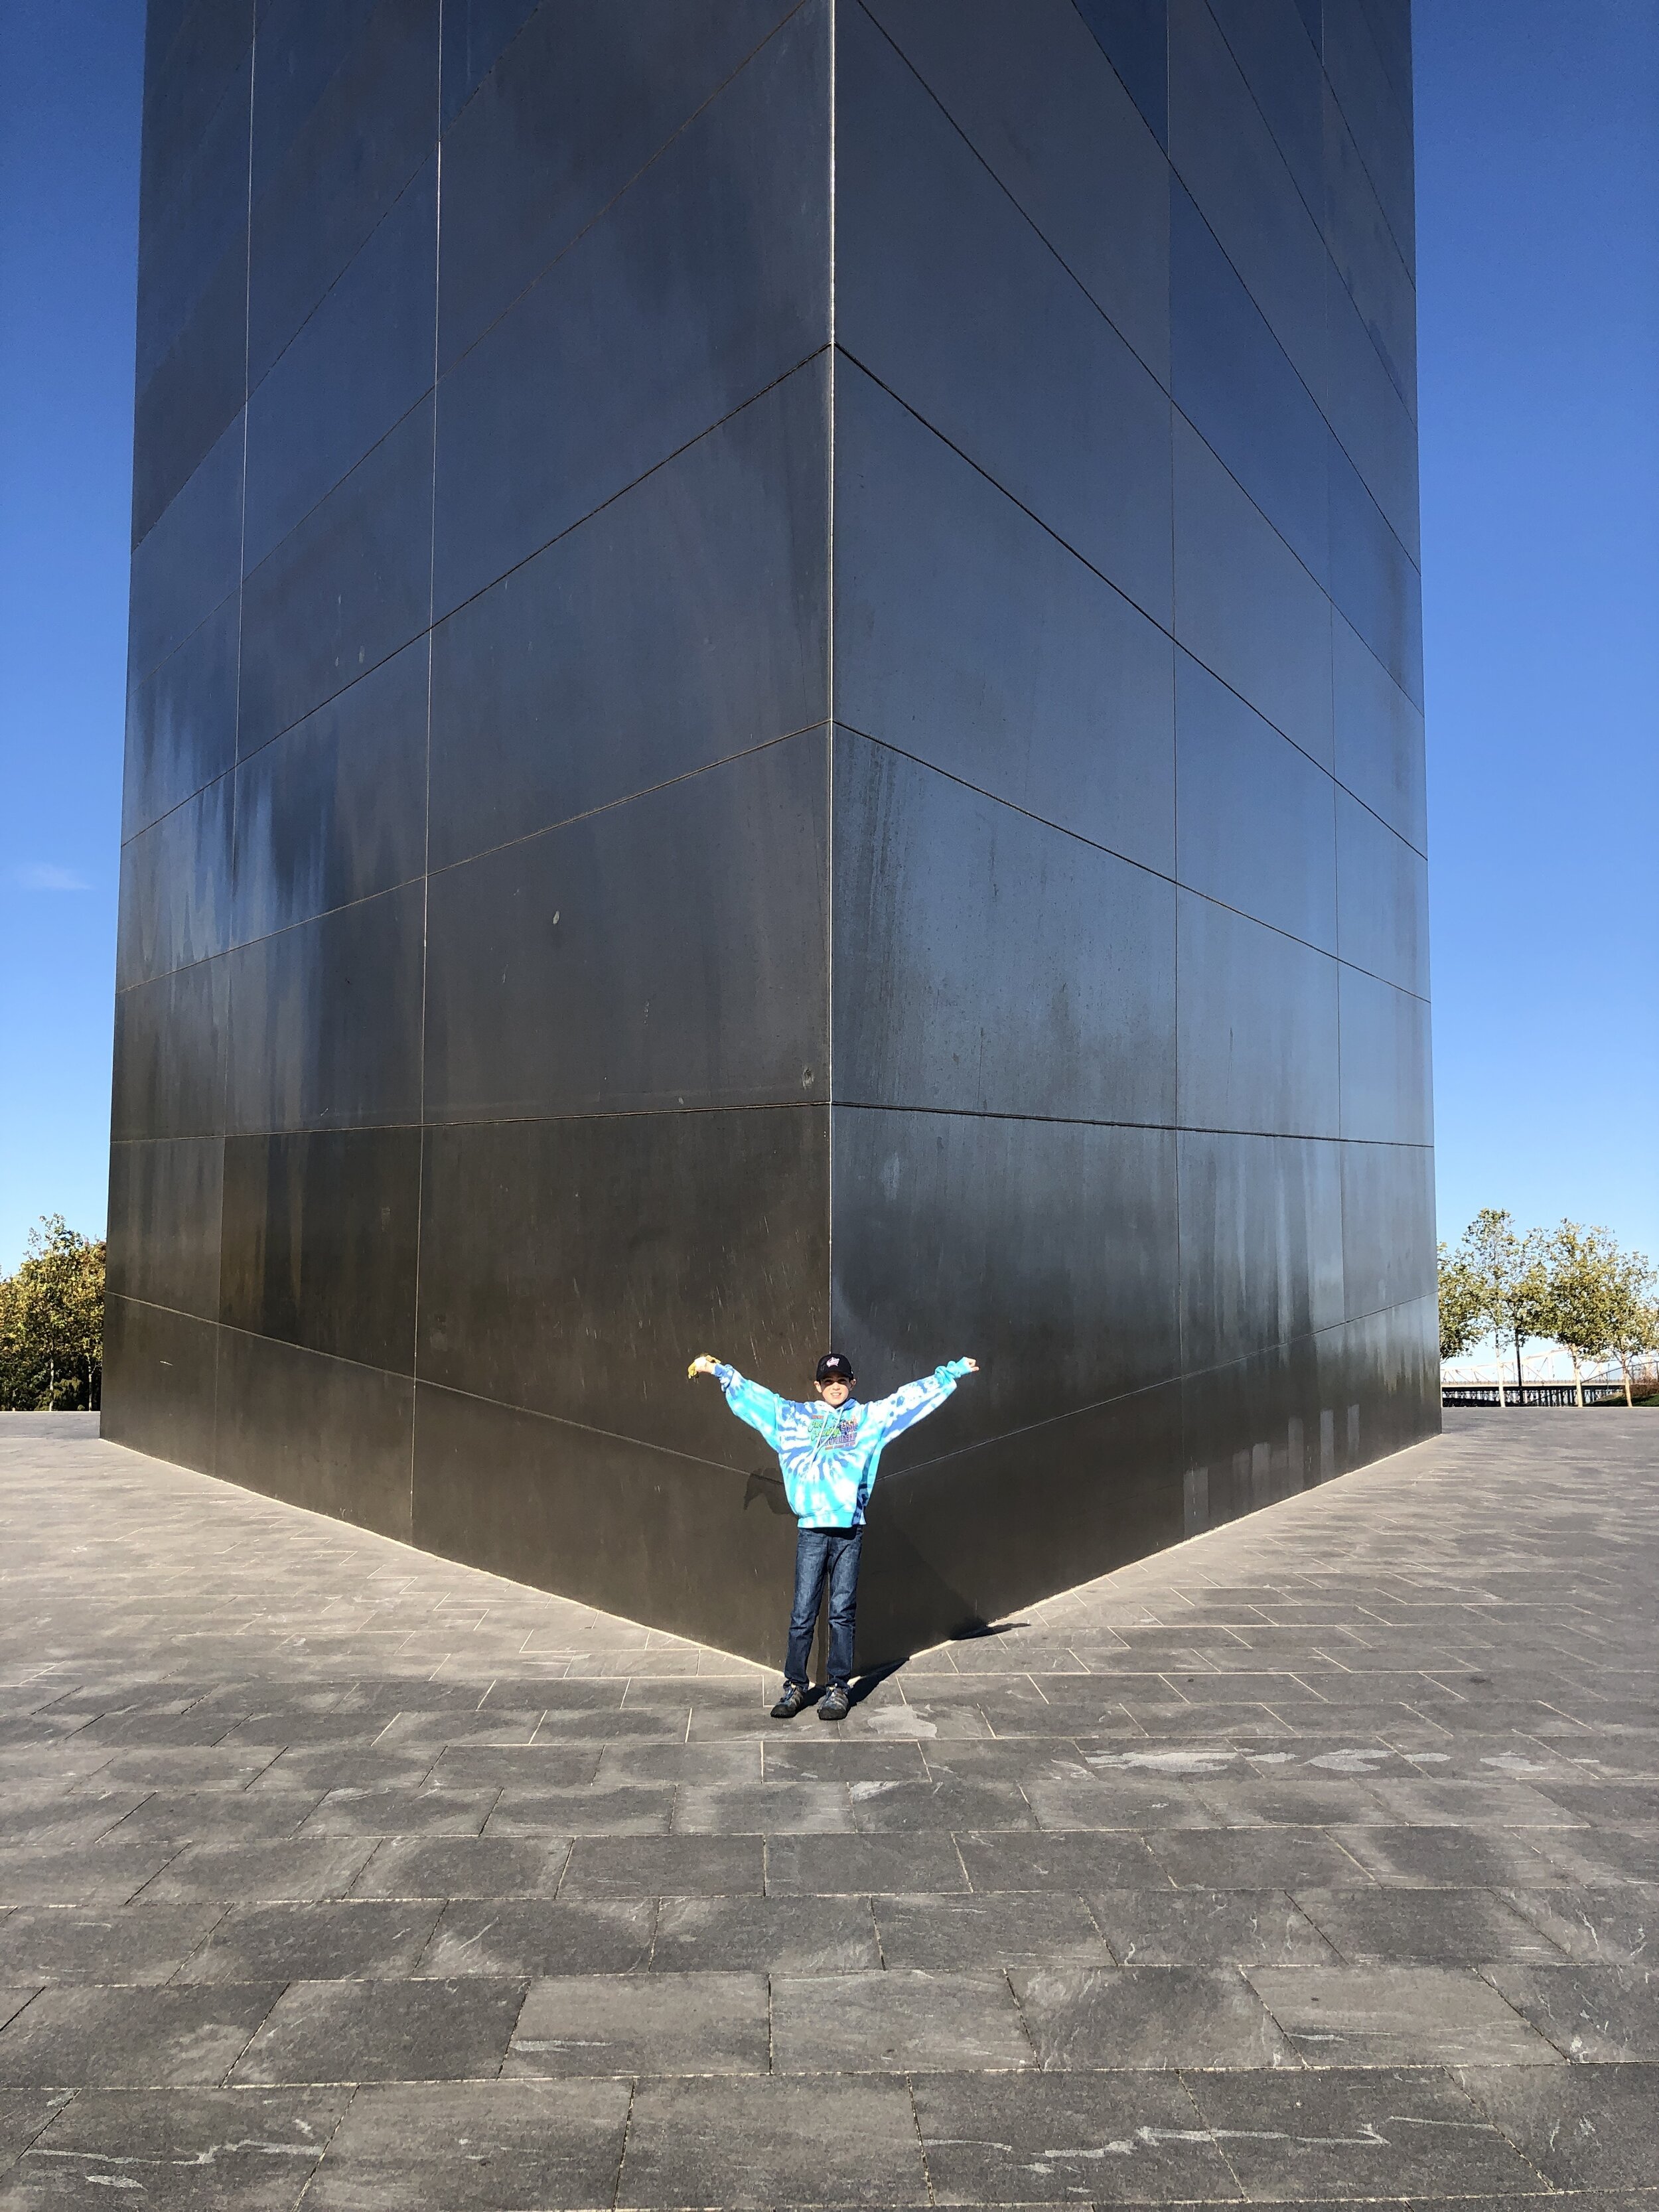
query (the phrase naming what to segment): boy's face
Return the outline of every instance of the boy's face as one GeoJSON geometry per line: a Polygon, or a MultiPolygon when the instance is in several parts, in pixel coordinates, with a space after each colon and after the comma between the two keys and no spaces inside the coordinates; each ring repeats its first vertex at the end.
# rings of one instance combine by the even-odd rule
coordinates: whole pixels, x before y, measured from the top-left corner
{"type": "Polygon", "coordinates": [[[824,1404],[832,1409],[838,1408],[846,1402],[851,1393],[851,1381],[833,1376],[828,1381],[816,1383],[815,1387],[824,1404]]]}

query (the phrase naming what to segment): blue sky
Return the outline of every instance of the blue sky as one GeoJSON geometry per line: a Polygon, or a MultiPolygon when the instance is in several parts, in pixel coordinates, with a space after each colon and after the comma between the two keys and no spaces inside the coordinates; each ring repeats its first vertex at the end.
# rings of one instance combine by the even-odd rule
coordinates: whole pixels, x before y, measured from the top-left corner
{"type": "MultiPolygon", "coordinates": [[[[1417,0],[1420,383],[1439,1194],[1443,1236],[1489,1202],[1532,1221],[1596,1220],[1659,1258],[1659,1024],[1653,1016],[1659,659],[1659,5],[1642,0],[1417,0]]],[[[18,0],[0,10],[0,1268],[14,1264],[34,1217],[58,1209],[88,1233],[103,1227],[120,780],[142,6],[137,0],[18,0]]]]}

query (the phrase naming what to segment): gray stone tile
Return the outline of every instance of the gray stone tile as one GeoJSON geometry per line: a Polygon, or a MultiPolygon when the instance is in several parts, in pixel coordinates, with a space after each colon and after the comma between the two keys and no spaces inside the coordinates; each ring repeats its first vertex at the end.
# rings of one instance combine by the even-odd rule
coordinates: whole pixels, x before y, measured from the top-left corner
{"type": "Polygon", "coordinates": [[[611,2204],[620,2168],[631,2089],[626,2081],[495,2081],[372,2086],[359,2089],[305,2197],[306,2212],[384,2212],[387,2206],[441,2208],[443,2212],[520,2212],[520,2208],[611,2204]]]}
{"type": "Polygon", "coordinates": [[[297,1837],[286,1842],[251,1844],[241,1848],[191,1844],[169,1860],[141,1892],[144,1905],[198,1901],[307,1901],[342,1896],[354,1886],[374,1849],[371,1841],[357,1838],[297,1837]]]}
{"type": "Polygon", "coordinates": [[[1346,1960],[1476,1966],[1496,1960],[1559,1961],[1560,1951],[1518,1907],[1489,1889],[1376,1888],[1369,1890],[1298,1890],[1296,1902],[1346,1960]]]}
{"type": "Polygon", "coordinates": [[[942,2203],[1003,2205],[1116,2202],[1142,2203],[1237,2201],[1243,2194],[1225,2158],[1202,2123],[1180,2076],[1159,2073],[1069,2075],[1035,2073],[918,2076],[915,2084],[915,2112],[936,2199],[942,2203]]]}
{"type": "Polygon", "coordinates": [[[317,1980],[290,1984],[235,2065],[233,2079],[239,2083],[271,2084],[339,2081],[440,2081],[495,2075],[505,2054],[525,1993],[524,1982],[459,1978],[389,1982],[317,1980]]]}
{"type": "Polygon", "coordinates": [[[952,1832],[968,1830],[1017,1831],[1035,1829],[1037,1822],[1019,1784],[1012,1780],[966,1780],[943,1775],[923,1780],[856,1782],[848,1786],[853,1819],[861,1833],[952,1832]]]}
{"type": "Polygon", "coordinates": [[[1638,1966],[1571,1964],[1551,1966],[1492,1965],[1486,1969],[1486,1978],[1505,1999],[1571,2060],[1596,2062],[1659,2061],[1659,1970],[1638,1966]]]}
{"type": "Polygon", "coordinates": [[[234,1908],[179,1973],[180,1984],[345,1979],[401,1979],[413,1972],[436,1925],[441,1907],[433,1901],[356,1900],[269,1905],[234,1908]]]}
{"type": "Polygon", "coordinates": [[[1215,1966],[1262,1963],[1338,1963],[1338,1954],[1287,1893],[1280,1890],[1181,1890],[1143,1888],[1093,1893],[1088,1899],[1091,1912],[1117,1960],[1123,1964],[1215,1966]]]}
{"type": "MultiPolygon", "coordinates": [[[[927,1778],[921,1743],[916,1741],[887,1742],[866,1738],[855,1740],[821,1729],[814,1737],[767,1737],[761,1743],[767,1783],[785,1781],[847,1784],[860,1782],[899,1782],[927,1778]]],[[[975,1747],[956,1744],[948,1747],[958,1752],[975,1747]]],[[[705,1778],[689,1775],[686,1779],[705,1778]]]]}
{"type": "Polygon", "coordinates": [[[1138,1965],[1132,1966],[1014,1968],[1009,1975],[1025,2022],[1045,2071],[1119,2071],[1150,2068],[1275,2068],[1297,2065],[1297,2057],[1237,1968],[1138,1965]]]}
{"type": "MultiPolygon", "coordinates": [[[[1033,1778],[1024,1785],[1038,1827],[1050,1832],[1153,1830],[1170,1827],[1212,1828],[1218,1824],[1213,1812],[1194,1790],[1179,1784],[1091,1773],[1086,1767],[1076,1777],[1033,1778]]],[[[990,1826],[994,1823],[980,1821],[975,1826],[990,1826]]]]}
{"type": "Polygon", "coordinates": [[[76,2093],[69,2089],[0,2088],[0,2175],[4,2175],[17,2159],[51,2123],[76,2093]]]}
{"type": "Polygon", "coordinates": [[[830,1834],[854,1832],[854,1822],[847,1786],[841,1782],[781,1780],[740,1785],[684,1782],[678,1785],[672,1825],[676,1834],[830,1834]]]}
{"type": "Polygon", "coordinates": [[[764,1974],[690,1971],[672,1975],[567,1976],[535,1981],[530,1987],[501,2070],[505,2076],[732,2075],[765,2073],[769,2064],[768,1985],[764,1974]]]}
{"type": "Polygon", "coordinates": [[[594,1779],[602,1787],[653,1783],[751,1784],[763,1780],[763,1741],[757,1738],[705,1744],[629,1741],[604,1744],[594,1779]]]}
{"type": "Polygon", "coordinates": [[[784,1836],[769,1838],[766,1849],[766,1888],[769,1895],[816,1894],[867,1895],[921,1882],[930,1892],[966,1891],[968,1885],[955,1844],[948,1835],[899,1835],[847,1837],[784,1836]]]}
{"type": "MultiPolygon", "coordinates": [[[[1527,1841],[1511,1832],[1427,1825],[1345,1827],[1332,1833],[1345,1851],[1378,1882],[1413,1887],[1492,1888],[1516,1886],[1555,1886],[1559,1876],[1535,1844],[1555,1831],[1534,1830],[1527,1841]]],[[[1294,1887],[1322,1886],[1316,1876],[1306,1875],[1294,1887]]]]}
{"type": "Polygon", "coordinates": [[[605,1839],[577,1838],[560,1891],[561,1900],[575,1901],[611,1896],[762,1894],[764,1886],[764,1850],[760,1836],[698,1836],[605,1839]]]}
{"type": "Polygon", "coordinates": [[[10,1983],[105,1982],[161,1984],[169,1979],[222,1916],[222,1907],[214,1903],[184,1906],[77,1907],[21,1908],[0,1919],[0,1980],[10,1983]]]}
{"type": "MultiPolygon", "coordinates": [[[[1659,1881],[1659,1829],[1643,1827],[1568,1828],[1534,1831],[1530,1838],[1551,1865],[1544,1878],[1553,1887],[1563,1878],[1598,1887],[1611,1881],[1633,1881],[1651,1884],[1659,1881]]],[[[1538,1878],[1522,1872],[1512,1878],[1519,1882],[1538,1878]]]]}
{"type": "Polygon", "coordinates": [[[1557,2189],[1650,2188],[1659,2163],[1659,2069],[1650,2065],[1579,2063],[1554,2069],[1460,2068],[1456,2078],[1483,2117],[1500,2130],[1533,2167],[1557,2189]]]}
{"type": "Polygon", "coordinates": [[[1385,1820],[1376,1792],[1357,1777],[1310,1778],[1300,1772],[1288,1778],[1197,1778],[1192,1785],[1193,1795],[1211,1814],[1212,1824],[1227,1827],[1285,1827],[1311,1830],[1335,1823],[1385,1820]]]}
{"type": "Polygon", "coordinates": [[[509,1785],[503,1790],[483,1832],[490,1837],[562,1835],[595,1837],[652,1836],[667,1834],[677,1792],[672,1785],[629,1786],[618,1788],[536,1790],[509,1785]]]}
{"type": "Polygon", "coordinates": [[[1566,1956],[1589,1963],[1637,1964],[1659,1960],[1659,1885],[1631,1884],[1586,1889],[1524,1889],[1504,1893],[1508,1903],[1543,1933],[1552,1945],[1566,1956]]]}
{"type": "Polygon", "coordinates": [[[159,2087],[215,2084],[221,2081],[279,1997],[280,1983],[190,1989],[80,1984],[47,1987],[0,2033],[0,2084],[159,2087]]]}
{"type": "Polygon", "coordinates": [[[175,1854],[175,1846],[151,1842],[128,1844],[112,1840],[69,1850],[49,1843],[0,1847],[0,1908],[36,1905],[117,1905],[129,1901],[167,1867],[175,1854]]]}
{"type": "MultiPolygon", "coordinates": [[[[1430,2194],[1437,2203],[1476,2193],[1529,2195],[1539,2189],[1536,2166],[1469,2101],[1449,2075],[1437,2069],[1405,2071],[1382,2068],[1273,2074],[1192,2073],[1183,2077],[1206,2128],[1252,2202],[1335,2201],[1430,2194]]],[[[1558,2079],[1567,2069],[1503,2069],[1505,2080],[1558,2079]]]]}
{"type": "Polygon", "coordinates": [[[872,1899],[884,1963],[890,1968],[950,1973],[1000,1969],[1012,1964],[1111,1964],[1111,1954],[1082,1898],[1059,1892],[985,1895],[908,1894],[872,1899]]]}
{"type": "Polygon", "coordinates": [[[621,1899],[582,1905],[498,1897],[486,1900],[462,1899],[447,1905],[419,1963],[418,1972],[428,1977],[481,1976],[500,1979],[570,1973],[617,1973],[644,1969],[651,1958],[653,1908],[649,1901],[621,1899]]]}
{"type": "Polygon", "coordinates": [[[1247,1970],[1249,1978],[1308,2066],[1321,2067],[1559,2063],[1559,2053],[1473,1970],[1429,1965],[1358,1965],[1335,1967],[1258,1966],[1247,1970]]]}
{"type": "Polygon", "coordinates": [[[822,1977],[775,1977],[771,1984],[773,2064],[778,2073],[916,2073],[933,2070],[995,2069],[1032,2065],[1035,2058],[1005,1976],[997,1973],[939,1974],[896,1969],[884,1972],[822,1977]]]}
{"type": "MultiPolygon", "coordinates": [[[[499,1792],[493,1787],[467,1790],[336,1789],[326,1793],[304,1826],[305,1837],[337,1836],[349,1838],[418,1835],[478,1835],[493,1811],[499,1792]]],[[[549,1821],[545,1826],[557,1834],[557,1825],[549,1821]]]]}
{"type": "Polygon", "coordinates": [[[9,1985],[0,1985],[0,2031],[22,2012],[40,1992],[40,1985],[33,1984],[17,1984],[9,1985]]]}
{"type": "Polygon", "coordinates": [[[1164,1831],[1147,1838],[1149,1849],[1169,1879],[1182,1887],[1297,1890],[1304,1887],[1370,1887],[1374,1877],[1329,1834],[1321,1830],[1265,1827],[1208,1831],[1164,1831]]]}
{"type": "MultiPolygon", "coordinates": [[[[1370,1792],[1381,1806],[1383,1822],[1415,1825],[1517,1828],[1561,1827],[1576,1825],[1583,1817],[1565,1808],[1554,1793],[1546,1794],[1516,1778],[1400,1779],[1379,1777],[1370,1792]]],[[[1363,1821],[1376,1819],[1376,1814],[1359,1813],[1332,1818],[1363,1821]]]]}
{"type": "Polygon", "coordinates": [[[572,1854],[570,1838],[416,1838],[387,1840],[376,1848],[351,1889],[355,1897],[425,1897],[465,1899],[520,1899],[555,1895],[572,1854]]]}
{"type": "Polygon", "coordinates": [[[162,2091],[88,2090],[76,2096],[9,2176],[0,2197],[8,2212],[33,2212],[40,2208],[142,2199],[161,2212],[190,2212],[233,2205],[247,2212],[289,2212],[313,2174],[350,2095],[349,2091],[276,2091],[173,2088],[162,2091]]]}
{"type": "MultiPolygon", "coordinates": [[[[514,1792],[562,1789],[582,1790],[596,1783],[607,1747],[599,1744],[532,1743],[523,1747],[470,1742],[447,1746],[428,1771],[432,1787],[462,1790],[490,1786],[514,1792]]],[[[659,1779],[678,1778],[606,1777],[607,1786],[619,1780],[659,1779]]]]}
{"type": "Polygon", "coordinates": [[[817,2205],[880,2208],[924,2204],[929,2197],[909,2095],[903,2082],[870,2075],[836,2079],[775,2076],[708,2081],[643,2081],[635,2094],[617,2201],[640,2208],[723,2205],[736,2212],[763,2212],[763,2208],[817,2205]]]}
{"type": "Polygon", "coordinates": [[[867,1899],[832,1895],[822,1897],[679,1897],[662,1899],[649,1961],[653,1972],[721,1971],[805,1975],[848,1973],[878,1970],[883,1961],[867,1899]]]}
{"type": "Polygon", "coordinates": [[[1168,1889],[1170,1879],[1140,1836],[1133,1834],[1073,1832],[1066,1834],[963,1834],[957,1842],[973,1889],[978,1893],[1018,1890],[1059,1890],[1077,1893],[1110,1887],[1147,1887],[1168,1889]]]}

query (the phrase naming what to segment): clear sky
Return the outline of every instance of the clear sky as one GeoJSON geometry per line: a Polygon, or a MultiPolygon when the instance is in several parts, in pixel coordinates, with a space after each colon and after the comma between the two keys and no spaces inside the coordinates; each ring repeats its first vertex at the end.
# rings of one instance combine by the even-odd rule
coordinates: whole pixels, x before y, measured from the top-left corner
{"type": "MultiPolygon", "coordinates": [[[[1442,1235],[1454,1234],[1480,1204],[1507,1205],[1526,1221],[1598,1220],[1659,1259],[1659,1032],[1653,985],[1659,884],[1659,0],[1417,0],[1420,374],[1438,1163],[1442,1235]]],[[[139,0],[5,0],[0,6],[0,1268],[14,1265],[30,1222],[53,1209],[90,1234],[103,1227],[120,780],[142,6],[139,0]]]]}

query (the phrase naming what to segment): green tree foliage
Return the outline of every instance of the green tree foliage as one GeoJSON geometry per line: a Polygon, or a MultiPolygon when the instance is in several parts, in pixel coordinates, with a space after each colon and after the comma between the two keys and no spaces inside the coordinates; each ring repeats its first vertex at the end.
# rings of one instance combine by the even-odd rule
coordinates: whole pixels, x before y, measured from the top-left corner
{"type": "Polygon", "coordinates": [[[1480,1286],[1466,1258],[1443,1243],[1438,1246],[1438,1291],[1440,1356],[1443,1360],[1455,1359],[1466,1354],[1487,1329],[1480,1286]]]}
{"type": "Polygon", "coordinates": [[[1516,1232],[1512,1214],[1506,1211],[1483,1207],[1465,1231],[1449,1263],[1466,1271],[1469,1293],[1486,1331],[1492,1333],[1500,1347],[1506,1338],[1514,1345],[1517,1387],[1522,1384],[1521,1346],[1528,1338],[1548,1333],[1549,1290],[1547,1241],[1539,1231],[1516,1232]]]}
{"type": "Polygon", "coordinates": [[[1546,1322],[1548,1333],[1571,1358],[1578,1403],[1583,1405],[1582,1363],[1605,1359],[1613,1352],[1628,1302],[1628,1262],[1613,1237],[1603,1227],[1583,1228],[1565,1218],[1548,1241],[1547,1254],[1547,1294],[1546,1322]]]}
{"type": "Polygon", "coordinates": [[[1621,1364],[1626,1406],[1633,1404],[1632,1365],[1659,1350],[1659,1300],[1655,1297],[1656,1276],[1653,1268],[1643,1255],[1634,1252],[1620,1255],[1616,1322],[1610,1348],[1621,1364]]]}
{"type": "Polygon", "coordinates": [[[27,1254],[12,1276],[0,1276],[0,1409],[13,1411],[65,1411],[98,1408],[100,1395],[106,1247],[69,1229],[60,1215],[52,1215],[29,1232],[27,1254]]]}

